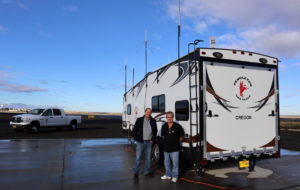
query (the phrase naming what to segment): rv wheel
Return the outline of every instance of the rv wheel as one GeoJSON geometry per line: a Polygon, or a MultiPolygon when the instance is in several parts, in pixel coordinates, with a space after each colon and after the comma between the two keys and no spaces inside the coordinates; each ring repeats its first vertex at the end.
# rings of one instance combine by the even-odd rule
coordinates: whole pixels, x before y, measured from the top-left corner
{"type": "Polygon", "coordinates": [[[161,164],[162,156],[162,152],[158,144],[155,143],[153,147],[152,154],[152,160],[154,164],[159,166],[161,164]]]}

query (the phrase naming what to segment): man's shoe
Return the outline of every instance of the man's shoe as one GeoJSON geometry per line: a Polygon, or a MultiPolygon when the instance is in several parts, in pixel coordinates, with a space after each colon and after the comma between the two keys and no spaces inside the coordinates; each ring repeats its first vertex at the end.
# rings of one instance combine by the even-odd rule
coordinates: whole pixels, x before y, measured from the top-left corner
{"type": "Polygon", "coordinates": [[[166,179],[170,180],[171,178],[171,177],[164,175],[160,177],[162,178],[160,179],[164,180],[166,179]]]}
{"type": "Polygon", "coordinates": [[[138,179],[138,174],[134,174],[134,179],[138,179]]]}
{"type": "Polygon", "coordinates": [[[173,176],[172,181],[174,183],[176,183],[178,179],[179,178],[174,178],[173,176]]]}

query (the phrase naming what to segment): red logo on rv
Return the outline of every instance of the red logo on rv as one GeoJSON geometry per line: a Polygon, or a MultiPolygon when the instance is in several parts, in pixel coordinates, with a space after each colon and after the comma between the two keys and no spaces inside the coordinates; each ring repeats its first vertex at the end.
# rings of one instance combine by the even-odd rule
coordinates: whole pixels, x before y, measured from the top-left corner
{"type": "Polygon", "coordinates": [[[240,87],[239,85],[240,95],[241,97],[245,97],[244,96],[243,94],[245,90],[248,90],[247,86],[242,82],[244,81],[240,81],[240,87]]]}
{"type": "Polygon", "coordinates": [[[252,88],[252,84],[250,80],[250,79],[244,76],[241,76],[237,78],[234,82],[234,86],[236,86],[237,90],[240,93],[236,93],[236,97],[240,100],[244,101],[248,100],[251,96],[250,91],[251,86],[252,88]]]}

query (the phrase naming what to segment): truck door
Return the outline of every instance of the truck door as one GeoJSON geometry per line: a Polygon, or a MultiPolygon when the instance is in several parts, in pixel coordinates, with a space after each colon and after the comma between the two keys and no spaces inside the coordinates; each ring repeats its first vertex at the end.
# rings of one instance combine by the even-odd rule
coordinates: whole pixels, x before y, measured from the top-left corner
{"type": "Polygon", "coordinates": [[[277,83],[276,68],[270,68],[247,66],[220,63],[204,62],[203,66],[204,94],[203,96],[205,104],[204,129],[204,147],[207,157],[217,154],[219,155],[225,153],[233,154],[237,152],[264,150],[269,148],[273,149],[277,144],[276,138],[278,129],[277,116],[277,107],[278,103],[277,96],[277,83]]]}
{"type": "Polygon", "coordinates": [[[53,109],[53,111],[54,117],[53,115],[55,125],[58,126],[62,126],[66,125],[66,118],[63,117],[61,111],[58,109],[53,109]]]}
{"type": "Polygon", "coordinates": [[[52,109],[47,109],[42,115],[43,119],[42,117],[42,120],[44,124],[43,126],[53,126],[55,125],[55,121],[53,115],[52,109]]]}

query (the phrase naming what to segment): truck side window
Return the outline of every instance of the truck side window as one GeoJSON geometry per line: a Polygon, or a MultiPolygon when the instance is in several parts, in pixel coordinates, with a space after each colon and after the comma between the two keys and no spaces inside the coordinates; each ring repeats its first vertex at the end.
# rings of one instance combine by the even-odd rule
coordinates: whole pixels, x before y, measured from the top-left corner
{"type": "Polygon", "coordinates": [[[165,95],[160,95],[158,96],[153,96],[152,99],[151,104],[152,102],[152,111],[155,112],[165,112],[165,95]]]}
{"type": "Polygon", "coordinates": [[[127,115],[131,115],[131,104],[128,104],[127,107],[127,115]]]}
{"type": "Polygon", "coordinates": [[[52,116],[52,111],[53,110],[49,109],[45,111],[43,115],[44,116],[52,116]]]}
{"type": "Polygon", "coordinates": [[[54,115],[55,116],[61,116],[61,111],[58,109],[53,109],[54,115]]]}
{"type": "Polygon", "coordinates": [[[175,104],[175,119],[178,121],[185,121],[189,120],[189,104],[188,100],[183,100],[181,101],[176,101],[175,104]]]}

